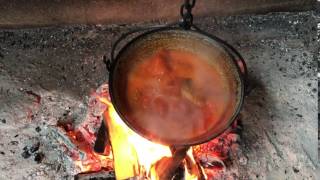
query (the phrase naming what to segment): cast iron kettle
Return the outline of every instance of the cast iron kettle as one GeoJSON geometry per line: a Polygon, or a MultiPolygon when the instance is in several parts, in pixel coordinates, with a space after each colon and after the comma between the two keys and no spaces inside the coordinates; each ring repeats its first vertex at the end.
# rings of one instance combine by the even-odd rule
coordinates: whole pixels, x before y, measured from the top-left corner
{"type": "MultiPolygon", "coordinates": [[[[195,5],[195,0],[191,1],[187,0],[181,7],[182,22],[171,25],[145,28],[134,30],[121,36],[112,47],[110,60],[106,62],[109,73],[109,90],[112,104],[119,115],[126,124],[137,133],[150,140],[159,143],[172,146],[189,146],[203,143],[216,137],[226,130],[232,123],[238,115],[243,103],[245,88],[245,83],[247,72],[246,66],[244,61],[240,54],[231,46],[219,38],[203,31],[193,24],[193,17],[191,13],[192,9],[195,5]],[[213,68],[218,69],[225,84],[233,98],[228,98],[228,106],[224,107],[219,118],[212,122],[208,121],[205,127],[196,127],[198,121],[191,122],[186,125],[181,119],[177,120],[167,121],[164,123],[160,123],[158,118],[149,118],[147,123],[138,121],[139,117],[135,117],[129,102],[130,98],[126,93],[127,83],[133,67],[146,60],[160,49],[167,49],[189,51],[202,56],[207,57],[205,61],[209,68],[213,68]],[[115,52],[118,45],[130,35],[140,32],[140,35],[136,35],[132,40],[121,48],[115,56],[115,52]],[[148,126],[145,124],[156,124],[157,128],[148,126]],[[180,128],[171,128],[181,124],[180,128]]],[[[207,82],[207,86],[215,86],[215,82],[207,82]]],[[[188,119],[188,114],[185,114],[185,118],[188,119]]]]}

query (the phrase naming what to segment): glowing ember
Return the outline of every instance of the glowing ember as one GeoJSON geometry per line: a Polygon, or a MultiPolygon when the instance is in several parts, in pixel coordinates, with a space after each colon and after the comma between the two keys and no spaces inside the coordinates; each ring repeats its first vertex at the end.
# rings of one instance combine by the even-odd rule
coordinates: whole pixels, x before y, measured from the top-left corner
{"type": "Polygon", "coordinates": [[[81,151],[86,153],[86,155],[85,159],[81,159],[77,153],[74,153],[70,156],[73,158],[75,165],[76,165],[80,168],[82,172],[98,171],[104,168],[110,168],[113,166],[112,159],[113,158],[111,152],[108,156],[104,155],[101,155],[94,152],[91,145],[83,138],[81,133],[79,132],[81,131],[69,131],[71,132],[67,132],[67,134],[75,145],[81,150],[81,151]]]}
{"type": "Polygon", "coordinates": [[[163,179],[163,174],[167,173],[169,167],[174,167],[175,160],[179,163],[178,166],[183,169],[184,179],[188,180],[203,179],[214,179],[217,174],[226,170],[225,162],[229,157],[231,146],[237,139],[237,135],[231,131],[237,127],[236,123],[220,136],[212,141],[185,149],[176,149],[175,152],[172,148],[160,144],[154,143],[142,137],[129,128],[119,117],[110,101],[108,90],[108,85],[102,85],[91,97],[89,101],[89,109],[85,120],[78,126],[74,128],[69,124],[63,125],[70,140],[76,145],[79,151],[84,152],[84,157],[77,151],[69,151],[70,157],[74,160],[74,164],[80,168],[81,172],[88,172],[99,171],[102,169],[114,170],[117,179],[139,178],[148,179],[163,179]],[[95,153],[93,149],[93,145],[96,139],[96,130],[99,126],[103,117],[108,128],[109,137],[111,145],[105,147],[105,152],[102,154],[95,153]],[[180,155],[182,161],[177,161],[180,155]]]}
{"type": "Polygon", "coordinates": [[[66,130],[66,133],[74,145],[76,145],[78,149],[77,151],[73,150],[69,152],[70,156],[73,160],[75,165],[79,168],[81,172],[88,172],[99,171],[102,169],[113,169],[113,157],[110,146],[105,147],[104,154],[95,153],[92,147],[96,139],[96,131],[100,126],[102,118],[102,114],[106,111],[107,106],[99,101],[99,97],[108,96],[107,90],[108,86],[101,86],[97,91],[93,93],[89,100],[88,110],[85,119],[81,124],[74,128],[68,123],[60,125],[66,130]]]}

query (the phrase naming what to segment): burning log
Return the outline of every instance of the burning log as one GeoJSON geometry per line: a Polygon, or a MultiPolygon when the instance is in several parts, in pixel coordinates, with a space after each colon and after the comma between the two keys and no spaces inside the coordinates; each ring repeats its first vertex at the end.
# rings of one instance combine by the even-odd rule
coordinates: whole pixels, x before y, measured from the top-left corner
{"type": "Polygon", "coordinates": [[[172,157],[164,157],[157,162],[154,167],[155,174],[158,176],[154,178],[156,179],[167,180],[172,179],[173,176],[176,170],[181,164],[184,159],[185,159],[186,155],[187,152],[190,147],[173,147],[172,150],[173,154],[172,157]]]}
{"type": "Polygon", "coordinates": [[[105,125],[104,120],[102,120],[101,126],[97,134],[97,136],[94,147],[94,151],[101,154],[106,153],[105,151],[105,147],[109,145],[110,145],[108,133],[105,125]]]}
{"type": "Polygon", "coordinates": [[[86,174],[87,173],[83,173],[76,175],[74,179],[77,180],[100,180],[98,179],[103,180],[114,180],[115,178],[114,172],[112,171],[108,171],[102,170],[102,171],[86,174]]]}
{"type": "Polygon", "coordinates": [[[193,148],[191,148],[187,151],[187,155],[185,159],[185,177],[195,177],[196,179],[201,180],[207,179],[207,177],[200,163],[196,161],[194,156],[193,153],[193,148]]]}

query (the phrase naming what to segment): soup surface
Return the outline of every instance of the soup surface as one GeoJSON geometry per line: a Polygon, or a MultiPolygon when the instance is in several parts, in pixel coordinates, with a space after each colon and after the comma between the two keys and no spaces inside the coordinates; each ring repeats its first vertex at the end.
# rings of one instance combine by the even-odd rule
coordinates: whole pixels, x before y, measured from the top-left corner
{"type": "Polygon", "coordinates": [[[133,69],[127,82],[127,93],[130,118],[145,131],[152,133],[156,136],[173,139],[182,137],[186,139],[202,135],[215,126],[225,117],[227,107],[232,105],[229,99],[235,98],[231,91],[226,79],[220,71],[203,59],[190,52],[174,50],[167,50],[163,49],[154,54],[148,59],[136,65],[133,69]]]}

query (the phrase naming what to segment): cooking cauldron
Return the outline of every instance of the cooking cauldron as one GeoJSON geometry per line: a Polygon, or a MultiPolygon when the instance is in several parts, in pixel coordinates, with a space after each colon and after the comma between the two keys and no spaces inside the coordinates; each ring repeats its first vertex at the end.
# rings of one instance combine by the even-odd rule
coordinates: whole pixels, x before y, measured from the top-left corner
{"type": "MultiPolygon", "coordinates": [[[[119,115],[126,124],[137,133],[152,141],[167,145],[176,146],[188,146],[203,143],[216,137],[227,129],[237,116],[243,103],[245,86],[245,78],[247,73],[245,63],[239,53],[233,48],[225,42],[217,37],[207,34],[192,24],[192,16],[188,18],[184,17],[184,21],[177,26],[171,25],[167,27],[148,28],[143,30],[144,32],[133,39],[122,48],[115,57],[115,52],[119,43],[133,33],[141,32],[141,30],[131,32],[121,37],[114,45],[111,52],[111,58],[108,62],[107,67],[109,71],[109,90],[112,104],[119,115]],[[191,77],[188,81],[195,83],[204,79],[209,78],[205,85],[199,87],[195,94],[203,95],[205,91],[207,94],[203,97],[207,97],[215,109],[214,118],[205,119],[190,117],[194,110],[188,112],[182,111],[177,107],[176,113],[180,113],[179,116],[169,116],[148,116],[146,109],[139,105],[139,100],[133,98],[128,92],[130,85],[131,77],[140,65],[162,50],[169,51],[175,51],[191,53],[199,58],[202,64],[208,69],[216,74],[215,80],[210,80],[210,73],[200,78],[196,73],[195,77],[191,77]]],[[[187,94],[193,98],[193,91],[187,90],[187,94]]],[[[169,111],[175,112],[174,107],[169,111]]]]}

